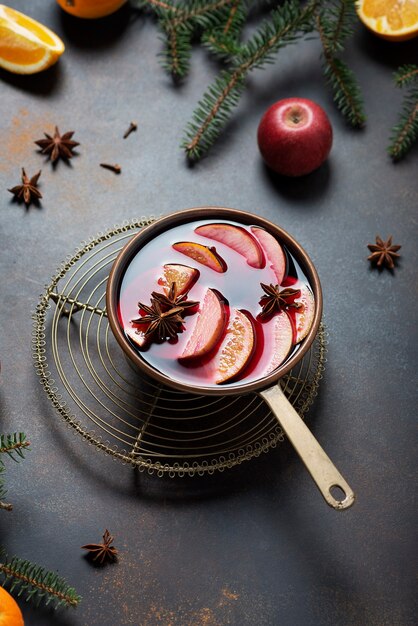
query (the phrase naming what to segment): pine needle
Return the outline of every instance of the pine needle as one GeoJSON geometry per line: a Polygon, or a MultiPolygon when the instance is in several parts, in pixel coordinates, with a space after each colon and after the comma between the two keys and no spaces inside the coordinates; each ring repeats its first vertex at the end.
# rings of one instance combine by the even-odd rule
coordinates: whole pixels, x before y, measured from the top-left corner
{"type": "Polygon", "coordinates": [[[397,124],[392,129],[388,151],[394,161],[399,161],[406,155],[418,139],[418,66],[410,64],[400,67],[394,76],[396,86],[407,89],[402,105],[402,110],[397,124]]]}
{"type": "Polygon", "coordinates": [[[64,579],[54,572],[47,571],[42,567],[14,556],[10,560],[3,554],[1,555],[0,572],[4,578],[3,586],[7,586],[12,594],[15,590],[18,596],[25,595],[27,601],[32,600],[37,607],[43,600],[46,605],[53,603],[56,609],[61,606],[70,607],[76,607],[82,599],[76,592],[74,588],[70,587],[64,579]]]}
{"type": "Polygon", "coordinates": [[[249,72],[266,64],[272,62],[274,55],[284,46],[294,42],[303,34],[312,29],[312,15],[314,4],[310,3],[302,9],[296,0],[287,0],[283,5],[272,11],[269,18],[265,20],[251,39],[242,47],[240,52],[234,60],[232,70],[224,70],[209,87],[194,112],[193,119],[187,126],[182,146],[185,150],[189,159],[198,160],[215,142],[230,118],[233,109],[237,106],[245,85],[245,80],[249,72]]]}

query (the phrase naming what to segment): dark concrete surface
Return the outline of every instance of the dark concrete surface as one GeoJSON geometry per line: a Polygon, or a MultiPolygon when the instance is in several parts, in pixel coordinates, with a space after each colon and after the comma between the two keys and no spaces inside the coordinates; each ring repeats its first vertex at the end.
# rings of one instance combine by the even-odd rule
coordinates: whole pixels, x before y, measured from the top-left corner
{"type": "Polygon", "coordinates": [[[323,85],[315,40],[284,50],[275,65],[250,77],[249,87],[221,140],[203,162],[188,168],[178,147],[186,121],[217,67],[202,51],[196,51],[189,79],[177,89],[158,65],[159,42],[155,25],[124,10],[101,22],[81,22],[66,16],[52,0],[21,0],[8,3],[53,28],[65,40],[67,51],[58,64],[40,76],[22,77],[0,72],[1,308],[1,432],[26,431],[33,448],[23,463],[8,469],[8,487],[15,511],[0,514],[0,541],[9,551],[59,571],[84,597],[78,609],[56,612],[21,602],[27,626],[227,626],[411,626],[416,620],[416,531],[417,216],[417,147],[401,164],[393,165],[385,153],[389,130],[396,119],[402,95],[392,84],[392,73],[400,63],[416,60],[417,43],[393,44],[378,40],[359,26],[346,58],[357,73],[364,92],[369,124],[362,132],[346,128],[323,85]],[[261,458],[214,477],[169,481],[133,472],[92,449],[67,429],[49,404],[35,374],[31,354],[31,314],[42,290],[61,261],[83,240],[122,220],[205,204],[231,206],[258,213],[280,224],[297,238],[312,256],[323,284],[325,318],[329,333],[328,363],[318,398],[308,417],[308,424],[357,493],[356,506],[343,513],[328,509],[290,446],[286,443],[261,458]],[[263,111],[277,99],[294,95],[315,99],[329,112],[336,138],[329,161],[317,172],[301,180],[282,180],[270,174],[261,162],[256,145],[256,128],[263,111]],[[60,162],[54,171],[36,151],[33,141],[57,124],[63,132],[72,129],[81,145],[70,166],[60,162]],[[105,527],[111,530],[122,553],[118,564],[96,569],[87,562],[78,546],[98,538],[105,527]],[[402,245],[402,258],[394,273],[370,270],[366,246],[378,233],[402,245]],[[18,183],[22,165],[31,175],[41,167],[42,206],[28,209],[13,203],[6,189],[18,183]],[[97,166],[103,161],[120,163],[124,171],[119,177],[97,166]],[[138,120],[139,130],[125,141],[120,138],[131,120],[138,120]]]}

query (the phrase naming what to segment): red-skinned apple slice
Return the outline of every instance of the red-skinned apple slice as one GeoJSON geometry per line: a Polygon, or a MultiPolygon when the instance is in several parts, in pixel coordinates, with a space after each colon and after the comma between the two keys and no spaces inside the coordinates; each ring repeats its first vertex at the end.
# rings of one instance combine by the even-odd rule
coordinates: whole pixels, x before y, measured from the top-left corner
{"type": "Polygon", "coordinates": [[[188,292],[198,279],[200,274],[199,270],[182,264],[165,264],[163,267],[163,275],[158,280],[158,284],[162,286],[167,295],[173,282],[176,282],[177,292],[178,295],[182,295],[188,292]]]}
{"type": "Polygon", "coordinates": [[[172,248],[181,253],[210,268],[219,273],[224,273],[227,269],[227,265],[225,262],[216,251],[215,247],[210,247],[194,242],[178,242],[172,245],[172,248]]]}
{"type": "Polygon", "coordinates": [[[281,285],[285,274],[286,266],[286,258],[283,249],[277,240],[267,231],[262,228],[253,226],[251,230],[259,242],[272,269],[276,277],[278,285],[281,285]]]}
{"type": "Polygon", "coordinates": [[[298,343],[304,339],[308,333],[312,325],[315,311],[315,302],[314,297],[310,289],[303,283],[299,282],[292,288],[300,289],[301,293],[299,297],[295,299],[295,302],[303,304],[303,308],[298,310],[294,309],[289,309],[290,318],[294,321],[295,331],[295,343],[298,343]]]}
{"type": "Polygon", "coordinates": [[[241,374],[249,362],[254,352],[255,346],[255,332],[252,323],[245,313],[239,310],[232,308],[226,334],[218,351],[214,360],[215,374],[215,384],[221,384],[227,382],[241,374]]]}
{"type": "Polygon", "coordinates": [[[246,258],[248,264],[255,268],[263,268],[265,264],[264,254],[258,242],[248,231],[241,227],[229,224],[221,223],[211,223],[194,228],[196,233],[202,236],[222,243],[234,250],[246,258]]]}
{"type": "Polygon", "coordinates": [[[263,375],[267,375],[280,366],[289,354],[293,344],[293,326],[288,316],[285,312],[280,312],[270,320],[262,325],[265,336],[269,338],[268,342],[265,342],[265,352],[269,351],[267,355],[268,360],[265,369],[263,369],[263,375]]]}
{"type": "Polygon", "coordinates": [[[181,356],[180,359],[193,359],[205,356],[213,350],[222,337],[225,327],[227,317],[225,306],[215,290],[207,289],[193,327],[191,330],[191,335],[181,356]]]}

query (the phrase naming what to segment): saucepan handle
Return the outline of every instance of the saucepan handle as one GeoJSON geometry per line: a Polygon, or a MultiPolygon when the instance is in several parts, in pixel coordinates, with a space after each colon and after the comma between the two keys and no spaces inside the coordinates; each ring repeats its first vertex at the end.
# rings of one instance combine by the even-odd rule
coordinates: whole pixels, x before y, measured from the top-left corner
{"type": "Polygon", "coordinates": [[[259,393],[269,406],[318,487],[327,503],[336,510],[348,509],[354,502],[355,496],[353,491],[322,448],[298,414],[285,396],[279,384],[278,384],[259,393]],[[339,487],[346,496],[341,500],[336,499],[331,492],[332,487],[339,487]]]}

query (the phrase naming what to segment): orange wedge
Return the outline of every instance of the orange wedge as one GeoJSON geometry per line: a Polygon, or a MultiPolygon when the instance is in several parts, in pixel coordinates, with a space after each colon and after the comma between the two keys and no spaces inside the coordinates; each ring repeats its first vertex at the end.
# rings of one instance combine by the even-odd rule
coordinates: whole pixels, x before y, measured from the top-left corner
{"type": "Polygon", "coordinates": [[[57,0],[58,4],[67,12],[74,16],[81,18],[94,19],[110,15],[120,8],[128,0],[57,0]]]}
{"type": "Polygon", "coordinates": [[[255,333],[252,322],[244,312],[232,308],[225,337],[214,360],[215,370],[215,384],[221,384],[227,382],[239,376],[247,366],[254,352],[255,346],[255,333]]]}
{"type": "Polygon", "coordinates": [[[227,267],[226,263],[218,253],[214,247],[210,247],[194,242],[179,242],[173,244],[172,248],[177,251],[210,268],[219,273],[222,273],[226,271],[227,267]]]}
{"type": "Polygon", "coordinates": [[[187,293],[198,279],[200,275],[200,273],[198,269],[180,264],[165,264],[163,267],[163,275],[158,280],[158,284],[164,287],[164,291],[167,296],[174,281],[176,283],[177,293],[179,296],[187,293]]]}
{"type": "Polygon", "coordinates": [[[24,626],[22,614],[16,602],[8,592],[4,588],[0,586],[0,626],[24,626]]]}
{"type": "Polygon", "coordinates": [[[402,41],[418,36],[418,0],[359,0],[356,4],[357,12],[362,22],[372,31],[379,36],[386,39],[394,41],[402,41]]]}
{"type": "Polygon", "coordinates": [[[55,63],[64,51],[64,45],[60,38],[49,29],[31,18],[15,10],[0,4],[0,67],[17,74],[33,74],[46,69],[55,63]]]}

